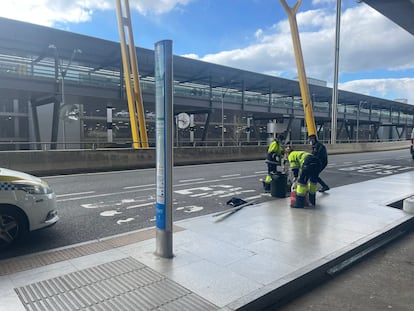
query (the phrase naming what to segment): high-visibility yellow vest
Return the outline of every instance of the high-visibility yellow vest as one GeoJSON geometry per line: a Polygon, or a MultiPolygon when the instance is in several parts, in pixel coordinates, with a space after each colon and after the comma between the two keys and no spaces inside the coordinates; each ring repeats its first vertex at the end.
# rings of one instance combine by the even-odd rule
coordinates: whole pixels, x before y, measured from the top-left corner
{"type": "Polygon", "coordinates": [[[269,145],[268,149],[268,153],[272,153],[273,152],[277,154],[277,155],[281,155],[283,151],[282,147],[281,146],[278,141],[274,141],[269,145]]]}
{"type": "Polygon", "coordinates": [[[291,151],[288,157],[289,165],[290,163],[290,168],[294,169],[296,168],[301,169],[306,158],[306,157],[312,155],[308,152],[304,151],[291,151]]]}

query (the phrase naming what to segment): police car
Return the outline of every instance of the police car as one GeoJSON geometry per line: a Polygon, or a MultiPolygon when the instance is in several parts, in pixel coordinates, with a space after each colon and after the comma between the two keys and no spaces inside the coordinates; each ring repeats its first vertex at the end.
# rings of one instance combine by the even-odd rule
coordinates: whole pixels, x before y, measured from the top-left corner
{"type": "Polygon", "coordinates": [[[54,192],[45,181],[37,177],[24,173],[4,168],[0,168],[0,249],[10,246],[24,236],[28,232],[44,228],[55,224],[59,219],[56,208],[56,196],[54,192]]]}

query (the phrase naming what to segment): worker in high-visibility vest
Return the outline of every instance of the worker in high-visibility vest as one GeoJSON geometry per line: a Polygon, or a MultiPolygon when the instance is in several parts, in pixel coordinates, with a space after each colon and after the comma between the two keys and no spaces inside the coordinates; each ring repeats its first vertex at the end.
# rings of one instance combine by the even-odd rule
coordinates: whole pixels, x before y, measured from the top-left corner
{"type": "Polygon", "coordinates": [[[294,151],[292,147],[288,146],[286,149],[286,154],[288,158],[289,164],[292,171],[294,177],[293,181],[296,185],[296,203],[291,207],[300,208],[305,208],[305,202],[306,194],[309,193],[309,203],[314,206],[316,205],[316,194],[318,177],[320,170],[321,164],[319,159],[314,155],[308,152],[302,151],[294,151]]]}
{"type": "Polygon", "coordinates": [[[281,158],[283,154],[283,148],[277,136],[271,143],[268,148],[267,152],[267,156],[265,162],[267,165],[268,171],[264,181],[263,180],[265,190],[270,190],[270,186],[272,179],[272,175],[277,173],[277,167],[278,163],[280,165],[281,158]]]}

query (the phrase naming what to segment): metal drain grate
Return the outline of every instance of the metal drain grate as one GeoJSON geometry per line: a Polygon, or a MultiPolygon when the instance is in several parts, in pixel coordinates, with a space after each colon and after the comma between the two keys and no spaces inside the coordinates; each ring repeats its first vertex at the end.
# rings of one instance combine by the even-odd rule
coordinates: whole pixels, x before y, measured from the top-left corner
{"type": "Polygon", "coordinates": [[[109,311],[118,310],[132,311],[143,310],[217,310],[218,308],[204,299],[152,269],[129,257],[65,275],[17,288],[15,290],[26,309],[32,311],[56,311],[91,310],[109,311]]]}

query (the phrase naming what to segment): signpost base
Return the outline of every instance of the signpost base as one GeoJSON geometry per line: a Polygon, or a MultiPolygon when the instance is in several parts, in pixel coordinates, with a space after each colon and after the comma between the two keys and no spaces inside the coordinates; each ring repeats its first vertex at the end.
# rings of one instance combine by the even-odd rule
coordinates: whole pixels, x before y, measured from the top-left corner
{"type": "Polygon", "coordinates": [[[165,258],[173,258],[173,247],[172,232],[164,231],[166,230],[161,230],[157,228],[156,231],[156,246],[155,255],[165,258]]]}

